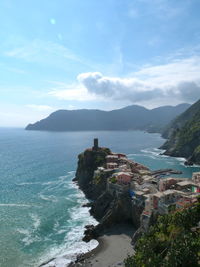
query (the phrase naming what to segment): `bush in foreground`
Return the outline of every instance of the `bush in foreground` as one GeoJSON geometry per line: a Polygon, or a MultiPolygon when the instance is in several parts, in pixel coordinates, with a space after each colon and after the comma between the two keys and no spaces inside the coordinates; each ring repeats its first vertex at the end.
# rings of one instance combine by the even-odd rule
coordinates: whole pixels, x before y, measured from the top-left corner
{"type": "Polygon", "coordinates": [[[173,213],[162,216],[160,216],[156,224],[150,228],[148,232],[143,235],[138,241],[136,247],[136,251],[135,255],[128,257],[125,261],[125,267],[187,267],[195,267],[200,266],[200,229],[199,225],[200,221],[200,197],[197,202],[191,206],[180,211],[177,211],[173,213]]]}

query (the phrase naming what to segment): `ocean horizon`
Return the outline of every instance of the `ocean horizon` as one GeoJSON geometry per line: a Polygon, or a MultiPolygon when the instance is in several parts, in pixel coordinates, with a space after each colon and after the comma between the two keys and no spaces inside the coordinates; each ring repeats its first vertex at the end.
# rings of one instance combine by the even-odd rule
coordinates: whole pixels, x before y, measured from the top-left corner
{"type": "Polygon", "coordinates": [[[99,242],[92,240],[89,244],[82,241],[84,226],[88,224],[97,224],[97,221],[90,215],[88,207],[82,207],[82,205],[88,202],[84,195],[72,181],[75,175],[77,164],[77,156],[87,148],[92,146],[94,137],[99,138],[99,146],[108,147],[114,152],[121,152],[126,154],[131,159],[141,163],[153,170],[165,168],[171,168],[184,172],[177,177],[191,178],[193,171],[200,171],[200,166],[185,167],[183,158],[172,158],[161,154],[160,146],[164,143],[164,139],[158,134],[151,134],[141,131],[99,131],[77,132],[54,132],[26,131],[20,128],[0,128],[0,209],[1,215],[0,232],[1,236],[0,245],[0,267],[27,266],[37,266],[55,257],[56,266],[65,266],[80,253],[88,251],[97,246],[99,242]]]}

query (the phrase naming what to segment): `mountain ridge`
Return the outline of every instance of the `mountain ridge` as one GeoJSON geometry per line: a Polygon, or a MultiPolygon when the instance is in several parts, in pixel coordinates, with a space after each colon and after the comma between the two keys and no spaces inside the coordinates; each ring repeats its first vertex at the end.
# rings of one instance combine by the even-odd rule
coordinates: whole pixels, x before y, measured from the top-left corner
{"type": "Polygon", "coordinates": [[[170,121],[183,112],[191,105],[184,103],[176,106],[166,106],[160,107],[153,109],[148,109],[142,106],[137,105],[133,105],[129,106],[119,109],[107,111],[96,109],[65,110],[64,109],[58,110],[52,113],[46,118],[39,121],[35,123],[27,125],[26,130],[56,131],[76,131],[99,130],[143,130],[153,132],[160,132],[170,121]]]}

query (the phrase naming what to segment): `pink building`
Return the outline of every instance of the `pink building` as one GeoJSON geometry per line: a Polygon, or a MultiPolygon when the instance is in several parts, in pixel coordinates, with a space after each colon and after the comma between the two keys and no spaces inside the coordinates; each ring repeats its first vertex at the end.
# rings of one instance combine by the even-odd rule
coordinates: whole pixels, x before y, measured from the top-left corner
{"type": "Polygon", "coordinates": [[[117,172],[116,178],[118,183],[127,184],[129,184],[131,182],[132,178],[132,174],[131,174],[127,172],[119,172],[118,174],[117,172]]]}

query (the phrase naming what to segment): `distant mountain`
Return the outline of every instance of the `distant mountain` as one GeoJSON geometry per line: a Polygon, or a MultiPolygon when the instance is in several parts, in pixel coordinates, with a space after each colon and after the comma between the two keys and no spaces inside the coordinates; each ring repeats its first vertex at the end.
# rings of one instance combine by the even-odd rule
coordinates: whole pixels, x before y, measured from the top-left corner
{"type": "Polygon", "coordinates": [[[188,164],[196,163],[200,164],[200,100],[199,100],[173,121],[168,126],[163,133],[163,137],[168,138],[168,141],[161,147],[166,150],[165,154],[167,155],[179,157],[184,157],[188,159],[188,164]]]}
{"type": "Polygon", "coordinates": [[[172,106],[165,106],[157,108],[150,110],[145,108],[141,106],[135,105],[129,106],[121,109],[109,111],[95,110],[89,110],[85,109],[79,110],[59,110],[51,114],[46,118],[33,124],[29,124],[26,128],[26,130],[56,131],[77,131],[100,130],[143,130],[151,132],[160,132],[170,121],[183,112],[191,105],[188,104],[181,104],[174,107],[172,106]]]}

